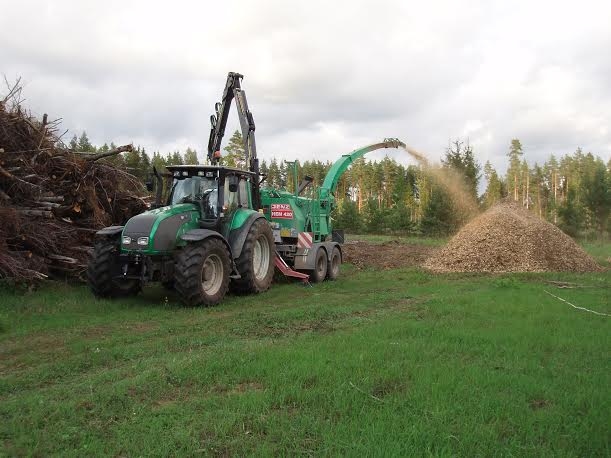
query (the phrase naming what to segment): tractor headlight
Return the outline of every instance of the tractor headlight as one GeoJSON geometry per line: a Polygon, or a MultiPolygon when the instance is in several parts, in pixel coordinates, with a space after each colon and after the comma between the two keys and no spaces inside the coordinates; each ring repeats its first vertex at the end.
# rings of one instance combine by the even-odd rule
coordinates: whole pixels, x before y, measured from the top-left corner
{"type": "Polygon", "coordinates": [[[138,245],[142,245],[144,246],[148,245],[149,241],[149,237],[140,237],[137,239],[137,243],[138,245]]]}
{"type": "Polygon", "coordinates": [[[131,237],[127,236],[123,236],[122,241],[122,242],[124,245],[128,245],[131,244],[132,240],[131,237]]]}

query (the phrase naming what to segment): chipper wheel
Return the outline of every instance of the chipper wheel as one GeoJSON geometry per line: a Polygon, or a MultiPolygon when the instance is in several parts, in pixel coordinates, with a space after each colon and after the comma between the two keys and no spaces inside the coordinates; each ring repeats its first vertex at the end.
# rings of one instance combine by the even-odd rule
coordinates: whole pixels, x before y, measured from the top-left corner
{"type": "Polygon", "coordinates": [[[336,245],[333,249],[331,257],[329,260],[327,272],[327,278],[330,280],[334,280],[338,278],[340,269],[341,261],[341,253],[338,247],[336,245]]]}
{"type": "Polygon", "coordinates": [[[201,242],[188,245],[181,250],[176,259],[174,286],[183,303],[189,306],[202,305],[210,306],[220,304],[228,289],[230,270],[230,258],[229,251],[223,242],[217,238],[208,238],[201,242]]]}
{"type": "Polygon", "coordinates": [[[114,269],[119,250],[118,242],[111,240],[100,240],[95,243],[93,255],[89,263],[87,271],[87,276],[89,285],[95,296],[107,298],[114,297],[122,297],[139,294],[141,288],[141,283],[139,280],[129,279],[124,280],[112,278],[115,273],[114,269]]]}
{"type": "Polygon", "coordinates": [[[311,275],[311,280],[315,283],[322,282],[325,278],[327,274],[328,263],[328,259],[327,254],[325,248],[319,247],[316,254],[315,263],[315,267],[311,275]]]}
{"type": "Polygon", "coordinates": [[[236,261],[237,270],[240,274],[241,278],[233,280],[232,285],[232,290],[239,293],[259,293],[265,291],[270,287],[274,273],[274,241],[272,232],[269,224],[266,219],[261,218],[255,221],[250,228],[239,257],[236,261]]]}

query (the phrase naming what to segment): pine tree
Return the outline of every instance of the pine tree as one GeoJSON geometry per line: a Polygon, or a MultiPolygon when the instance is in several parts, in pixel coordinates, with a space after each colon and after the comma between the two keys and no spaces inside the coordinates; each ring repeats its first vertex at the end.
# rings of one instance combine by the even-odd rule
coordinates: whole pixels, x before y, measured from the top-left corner
{"type": "Polygon", "coordinates": [[[69,143],[69,146],[70,150],[75,151],[79,150],[78,149],[78,139],[75,133],[71,139],[69,143]]]}
{"type": "Polygon", "coordinates": [[[91,144],[87,135],[85,131],[84,130],[78,140],[77,150],[83,152],[95,152],[95,147],[91,144]]]}
{"type": "Polygon", "coordinates": [[[411,232],[413,225],[410,216],[410,211],[404,202],[400,202],[385,212],[385,227],[390,228],[392,232],[405,234],[411,232]]]}
{"type": "Polygon", "coordinates": [[[147,178],[151,171],[151,160],[143,147],[140,151],[140,156],[139,167],[137,176],[144,182],[147,178]]]}
{"type": "Polygon", "coordinates": [[[507,173],[507,188],[512,191],[511,194],[514,201],[518,201],[520,197],[520,191],[522,183],[521,180],[521,174],[522,168],[521,159],[523,154],[521,142],[517,139],[512,139],[508,155],[509,159],[509,167],[507,173]]]}
{"type": "MultiPolygon", "coordinates": [[[[266,160],[262,160],[259,167],[260,169],[260,173],[267,176],[268,174],[268,166],[266,160]]],[[[269,177],[268,176],[266,180],[263,184],[264,187],[269,185],[268,180],[269,177]]]]}
{"type": "Polygon", "coordinates": [[[353,233],[358,233],[362,231],[362,224],[356,203],[348,199],[344,199],[338,210],[334,227],[345,230],[346,232],[353,233]]]}
{"type": "Polygon", "coordinates": [[[467,191],[477,201],[477,188],[481,177],[480,173],[481,167],[475,158],[471,146],[467,143],[465,147],[463,142],[459,140],[454,140],[446,150],[445,157],[441,162],[445,168],[454,170],[464,181],[467,191]]]}
{"type": "Polygon", "coordinates": [[[594,163],[588,173],[582,178],[582,188],[584,199],[584,204],[591,214],[600,236],[602,238],[608,223],[611,210],[611,180],[608,175],[604,163],[600,160],[594,163]]]}
{"type": "Polygon", "coordinates": [[[488,160],[484,166],[484,176],[487,182],[487,186],[485,191],[483,195],[483,204],[485,208],[489,208],[495,203],[502,198],[502,185],[498,175],[496,171],[492,166],[488,160]]]}
{"type": "Polygon", "coordinates": [[[523,160],[520,167],[521,171],[520,172],[520,179],[522,184],[521,189],[521,199],[522,205],[526,207],[527,209],[530,208],[530,175],[529,168],[527,162],[523,160]]]}
{"type": "Polygon", "coordinates": [[[268,168],[268,173],[267,171],[268,176],[267,181],[270,186],[276,188],[280,187],[280,173],[278,164],[277,159],[273,158],[268,168]]]}
{"type": "Polygon", "coordinates": [[[429,236],[445,236],[451,234],[455,229],[453,214],[453,209],[450,197],[440,186],[434,186],[423,213],[422,219],[420,223],[420,229],[423,234],[429,236]]]}
{"type": "Polygon", "coordinates": [[[246,167],[245,148],[241,133],[237,129],[233,134],[229,140],[227,145],[224,149],[226,153],[223,158],[223,164],[229,167],[236,167],[241,169],[245,169],[246,167]]]}
{"type": "Polygon", "coordinates": [[[365,205],[364,212],[362,213],[365,231],[369,233],[379,233],[383,232],[384,226],[384,214],[383,209],[380,208],[378,200],[374,197],[370,197],[367,201],[365,205]]]}
{"type": "Polygon", "coordinates": [[[557,223],[557,207],[558,209],[557,193],[559,186],[559,166],[556,157],[552,154],[549,159],[544,165],[544,181],[546,184],[547,191],[548,196],[546,204],[547,210],[547,216],[550,217],[555,224],[557,223]]]}
{"type": "Polygon", "coordinates": [[[199,163],[196,150],[192,149],[188,147],[185,152],[183,162],[186,165],[196,165],[199,163]]]}
{"type": "Polygon", "coordinates": [[[153,154],[151,162],[151,166],[156,168],[160,173],[164,171],[165,167],[167,164],[167,160],[157,151],[153,153],[153,154]]]}
{"type": "Polygon", "coordinates": [[[582,224],[583,219],[581,209],[580,209],[576,200],[576,192],[574,187],[571,187],[567,193],[567,197],[563,203],[563,205],[558,208],[558,215],[560,218],[560,228],[567,234],[572,237],[578,237],[582,224]]]}
{"type": "Polygon", "coordinates": [[[138,176],[141,169],[141,160],[142,158],[140,148],[139,146],[131,151],[127,152],[124,156],[125,166],[129,172],[136,176],[138,176]]]}
{"type": "Polygon", "coordinates": [[[536,211],[539,217],[543,218],[546,213],[547,194],[545,185],[544,172],[542,166],[541,168],[536,162],[530,173],[530,184],[531,194],[533,197],[533,207],[536,211]]]}
{"type": "Polygon", "coordinates": [[[183,165],[183,158],[179,151],[174,151],[174,152],[168,155],[168,165],[183,165]]]}

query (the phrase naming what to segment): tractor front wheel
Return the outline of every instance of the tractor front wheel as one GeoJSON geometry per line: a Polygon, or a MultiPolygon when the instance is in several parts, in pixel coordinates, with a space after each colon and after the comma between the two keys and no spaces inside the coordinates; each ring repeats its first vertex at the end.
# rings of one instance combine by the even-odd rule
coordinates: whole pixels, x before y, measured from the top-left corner
{"type": "Polygon", "coordinates": [[[215,238],[209,238],[201,242],[188,245],[181,250],[176,259],[174,286],[183,303],[189,306],[202,305],[210,306],[220,304],[228,289],[230,270],[230,258],[229,251],[221,239],[215,238]]]}
{"type": "Polygon", "coordinates": [[[122,297],[139,294],[141,288],[141,283],[139,280],[114,278],[115,274],[115,267],[117,263],[117,258],[119,254],[119,245],[115,240],[97,240],[94,247],[94,252],[88,266],[87,273],[88,283],[95,296],[105,298],[122,297]]]}
{"type": "Polygon", "coordinates": [[[311,276],[311,280],[315,283],[322,282],[325,278],[327,274],[328,263],[328,259],[327,254],[324,248],[319,247],[316,254],[315,263],[315,267],[313,271],[311,276]]]}
{"type": "Polygon", "coordinates": [[[239,293],[259,293],[267,290],[270,286],[272,282],[274,273],[274,240],[270,225],[266,219],[262,218],[255,221],[250,228],[239,257],[236,261],[236,266],[241,278],[235,279],[232,283],[232,289],[239,293]]]}

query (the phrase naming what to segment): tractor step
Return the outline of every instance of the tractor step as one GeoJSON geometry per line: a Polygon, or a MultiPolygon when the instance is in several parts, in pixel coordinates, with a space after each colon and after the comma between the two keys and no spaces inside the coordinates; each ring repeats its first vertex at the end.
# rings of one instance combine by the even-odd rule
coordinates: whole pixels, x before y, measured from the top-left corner
{"type": "Polygon", "coordinates": [[[304,284],[309,284],[309,275],[293,270],[276,251],[274,258],[275,265],[281,272],[284,276],[296,278],[301,280],[304,284]]]}

